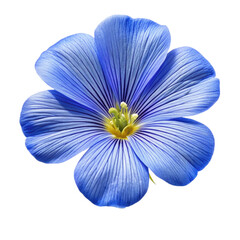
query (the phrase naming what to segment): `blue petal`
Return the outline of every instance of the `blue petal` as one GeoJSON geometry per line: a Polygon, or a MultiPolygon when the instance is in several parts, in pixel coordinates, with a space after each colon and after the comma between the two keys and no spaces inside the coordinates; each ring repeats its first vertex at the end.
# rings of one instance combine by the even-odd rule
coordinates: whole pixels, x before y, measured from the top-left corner
{"type": "Polygon", "coordinates": [[[216,102],[219,96],[219,80],[215,78],[215,72],[210,64],[202,55],[192,48],[187,47],[183,47],[174,50],[169,53],[165,61],[155,76],[142,93],[140,98],[133,108],[139,114],[139,118],[146,122],[151,121],[175,118],[197,114],[209,108],[216,102]]]}
{"type": "Polygon", "coordinates": [[[100,62],[105,75],[109,82],[119,102],[124,101],[130,105],[135,101],[143,89],[160,67],[166,57],[170,42],[170,35],[166,26],[162,26],[152,21],[145,19],[133,19],[127,16],[112,16],[101,23],[97,28],[95,32],[95,39],[100,62]]]}
{"type": "Polygon", "coordinates": [[[24,133],[27,138],[26,141],[26,145],[31,154],[38,160],[47,163],[57,163],[65,161],[89,147],[97,141],[106,135],[102,122],[102,117],[97,113],[75,102],[56,91],[52,90],[53,91],[46,91],[38,93],[32,96],[24,103],[21,114],[20,121],[21,126],[24,133]]]}
{"type": "Polygon", "coordinates": [[[47,84],[71,99],[81,104],[91,108],[96,109],[101,112],[108,112],[108,110],[112,105],[113,99],[111,90],[105,80],[97,56],[93,37],[86,34],[76,34],[63,39],[44,52],[42,54],[36,63],[36,70],[39,75],[47,84]]]}
{"type": "Polygon", "coordinates": [[[137,132],[128,138],[134,151],[143,163],[148,167],[159,177],[169,183],[175,185],[185,185],[191,182],[196,176],[198,171],[202,170],[209,162],[212,156],[214,148],[214,139],[210,130],[201,123],[188,119],[181,118],[167,121],[162,121],[157,123],[145,125],[137,132]]]}
{"type": "Polygon", "coordinates": [[[137,157],[131,149],[128,142],[124,140],[120,140],[111,138],[107,138],[99,142],[90,148],[79,161],[75,170],[75,181],[80,191],[93,203],[100,206],[111,206],[120,207],[120,208],[132,205],[141,199],[147,191],[149,182],[149,175],[148,170],[137,157]]]}

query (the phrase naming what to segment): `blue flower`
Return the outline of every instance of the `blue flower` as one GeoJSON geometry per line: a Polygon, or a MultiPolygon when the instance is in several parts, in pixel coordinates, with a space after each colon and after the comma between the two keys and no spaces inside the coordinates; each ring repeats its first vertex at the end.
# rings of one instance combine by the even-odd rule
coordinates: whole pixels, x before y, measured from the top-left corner
{"type": "Polygon", "coordinates": [[[76,184],[82,194],[93,203],[100,206],[107,206],[124,207],[132,205],[141,199],[147,191],[149,183],[149,169],[158,177],[173,185],[182,186],[191,182],[208,163],[212,156],[214,148],[214,139],[210,130],[201,123],[184,117],[200,113],[211,107],[217,100],[219,96],[219,81],[215,76],[215,71],[208,61],[197,51],[189,47],[181,47],[168,52],[170,41],[170,35],[167,27],[146,19],[133,19],[127,16],[112,16],[104,21],[97,27],[94,37],[86,34],[76,34],[63,39],[42,53],[36,64],[36,70],[39,75],[53,90],[41,92],[32,96],[24,103],[21,114],[20,122],[26,138],[26,147],[37,160],[46,163],[58,163],[66,161],[82,151],[88,149],[77,164],[74,175],[76,184]]]}

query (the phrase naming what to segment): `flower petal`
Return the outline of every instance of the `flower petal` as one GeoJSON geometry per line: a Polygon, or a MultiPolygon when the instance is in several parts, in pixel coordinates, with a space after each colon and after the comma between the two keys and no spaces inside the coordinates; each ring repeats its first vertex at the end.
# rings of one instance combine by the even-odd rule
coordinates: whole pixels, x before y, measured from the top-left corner
{"type": "Polygon", "coordinates": [[[149,182],[149,175],[148,170],[137,157],[131,149],[128,141],[110,138],[108,138],[99,142],[90,148],[79,161],[75,170],[75,181],[80,191],[93,203],[100,206],[107,206],[124,207],[132,205],[141,199],[147,191],[149,182]]]}
{"type": "Polygon", "coordinates": [[[214,139],[210,130],[201,123],[188,119],[181,118],[181,119],[170,120],[142,126],[140,130],[128,138],[134,151],[143,163],[148,167],[159,177],[169,183],[175,185],[185,185],[191,182],[196,176],[198,171],[202,170],[209,162],[212,156],[214,148],[214,139]]]}
{"type": "Polygon", "coordinates": [[[41,54],[40,58],[36,61],[36,70],[39,75],[47,84],[66,96],[79,103],[86,106],[97,110],[101,112],[108,112],[108,110],[112,105],[113,99],[111,90],[107,84],[103,75],[96,53],[94,38],[86,34],[76,34],[63,39],[41,54]]]}
{"type": "Polygon", "coordinates": [[[187,47],[183,47],[171,51],[168,55],[165,61],[153,79],[151,83],[148,84],[141,95],[140,98],[133,108],[139,114],[139,118],[146,122],[158,120],[168,119],[186,116],[193,115],[204,111],[213,105],[217,100],[219,96],[219,80],[215,78],[215,72],[210,64],[202,55],[192,48],[187,47]]]}
{"type": "Polygon", "coordinates": [[[32,96],[24,103],[20,118],[20,122],[23,131],[26,137],[26,145],[31,154],[38,160],[47,163],[57,163],[65,161],[89,147],[97,141],[107,135],[103,129],[102,118],[99,114],[75,102],[56,91],[52,90],[53,91],[46,91],[38,93],[32,96]]]}
{"type": "Polygon", "coordinates": [[[170,34],[166,26],[162,26],[152,21],[145,19],[133,19],[127,16],[112,16],[101,23],[97,28],[95,32],[95,39],[100,62],[105,75],[111,86],[119,102],[124,101],[130,105],[139,95],[143,89],[159,68],[166,57],[170,42],[170,34]]]}

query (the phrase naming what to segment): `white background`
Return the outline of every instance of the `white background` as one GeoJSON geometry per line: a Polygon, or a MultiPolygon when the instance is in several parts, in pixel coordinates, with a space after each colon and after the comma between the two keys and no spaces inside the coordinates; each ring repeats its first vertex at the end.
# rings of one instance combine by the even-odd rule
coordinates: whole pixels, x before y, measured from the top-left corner
{"type": "Polygon", "coordinates": [[[102,240],[119,239],[162,239],[166,240],[215,239],[240,239],[240,196],[240,162],[239,151],[240,147],[239,110],[239,75],[240,61],[239,8],[236,1],[209,1],[177,1],[128,0],[114,1],[101,0],[35,1],[2,1],[0,8],[0,40],[1,122],[0,199],[0,239],[6,240],[13,239],[35,240],[42,239],[98,239],[102,240]],[[89,202],[78,190],[74,182],[73,171],[81,155],[79,155],[64,163],[56,165],[43,164],[35,160],[25,148],[24,139],[19,123],[19,117],[22,105],[30,95],[49,88],[36,74],[34,65],[41,52],[62,38],[78,32],[93,34],[95,28],[100,21],[113,14],[125,14],[134,17],[148,18],[169,27],[172,39],[171,49],[182,46],[191,46],[201,52],[213,65],[221,82],[221,95],[219,100],[209,111],[193,117],[208,126],[214,133],[216,144],[214,155],[210,163],[190,185],[183,187],[174,187],[153,176],[156,185],[151,183],[148,192],[142,200],[129,208],[121,209],[105,207],[98,207],[89,202]]]}

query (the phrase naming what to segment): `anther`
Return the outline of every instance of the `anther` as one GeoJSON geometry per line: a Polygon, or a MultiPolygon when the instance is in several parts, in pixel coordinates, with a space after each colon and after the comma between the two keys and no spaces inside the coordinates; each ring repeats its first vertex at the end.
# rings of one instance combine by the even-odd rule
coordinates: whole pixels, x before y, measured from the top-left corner
{"type": "Polygon", "coordinates": [[[131,123],[132,123],[138,118],[138,114],[135,113],[131,115],[131,123]]]}
{"type": "Polygon", "coordinates": [[[120,106],[124,109],[127,109],[128,108],[126,103],[125,102],[121,102],[120,106]]]}
{"type": "Polygon", "coordinates": [[[118,115],[118,110],[115,108],[110,108],[109,110],[109,114],[114,115],[116,118],[118,115]]]}

